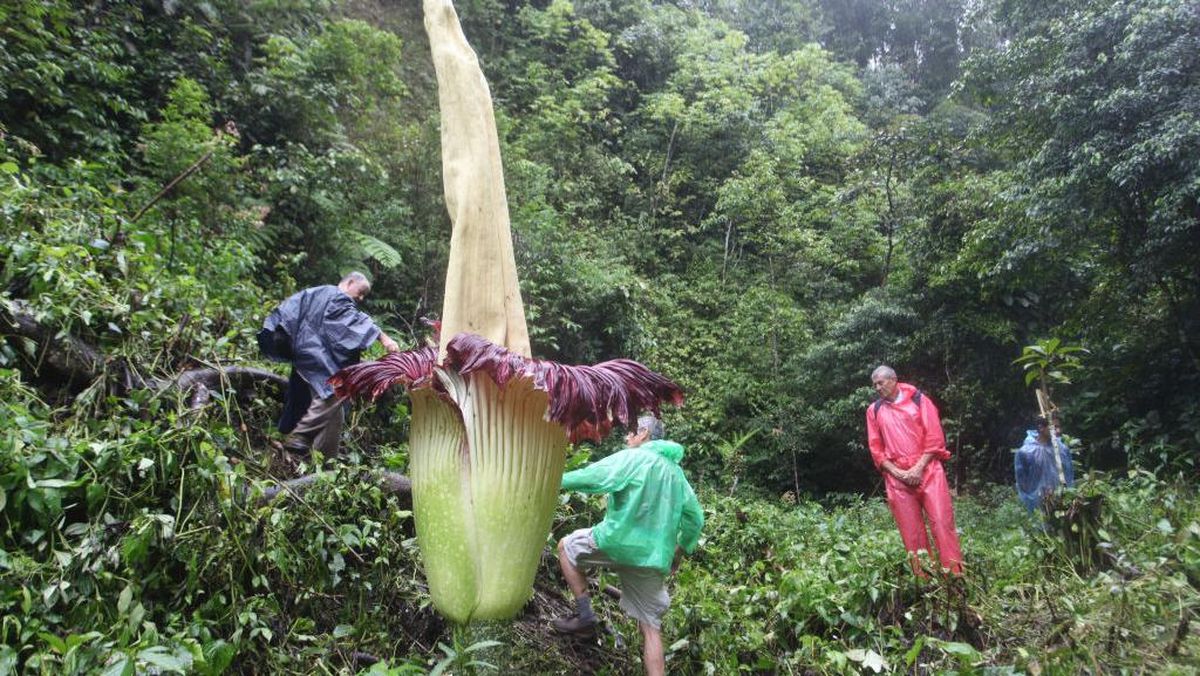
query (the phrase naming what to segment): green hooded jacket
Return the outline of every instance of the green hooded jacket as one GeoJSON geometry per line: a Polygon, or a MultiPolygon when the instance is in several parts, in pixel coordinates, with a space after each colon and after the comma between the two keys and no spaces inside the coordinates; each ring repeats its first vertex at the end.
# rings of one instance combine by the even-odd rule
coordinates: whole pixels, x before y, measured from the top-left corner
{"type": "Polygon", "coordinates": [[[668,574],[677,545],[690,555],[696,547],[704,521],[703,511],[679,464],[685,451],[679,443],[656,439],[634,448],[627,448],[588,466],[565,474],[562,480],[562,489],[597,494],[610,493],[605,519],[592,530],[597,547],[617,563],[628,566],[652,568],[668,574]]]}

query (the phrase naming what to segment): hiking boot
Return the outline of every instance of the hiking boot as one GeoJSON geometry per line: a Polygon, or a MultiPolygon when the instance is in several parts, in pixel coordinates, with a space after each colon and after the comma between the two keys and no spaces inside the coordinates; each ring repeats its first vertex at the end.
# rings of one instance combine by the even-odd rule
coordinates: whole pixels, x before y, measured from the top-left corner
{"type": "Polygon", "coordinates": [[[551,624],[554,630],[559,633],[568,634],[590,634],[594,631],[597,621],[594,616],[587,620],[583,620],[579,617],[578,612],[566,617],[554,619],[551,624]]]}
{"type": "Polygon", "coordinates": [[[304,439],[297,436],[289,436],[284,442],[282,446],[284,450],[294,454],[307,455],[310,451],[310,444],[304,439]]]}

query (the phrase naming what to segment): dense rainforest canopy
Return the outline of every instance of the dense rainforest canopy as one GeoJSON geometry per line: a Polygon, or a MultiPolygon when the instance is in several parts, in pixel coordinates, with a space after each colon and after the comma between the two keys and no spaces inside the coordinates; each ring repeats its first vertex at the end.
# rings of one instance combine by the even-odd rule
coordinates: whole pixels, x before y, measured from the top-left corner
{"type": "MultiPolygon", "coordinates": [[[[681,672],[875,669],[1010,667],[1039,673],[1038,646],[1054,646],[1068,671],[1092,648],[1122,665],[1188,663],[1200,546],[1192,488],[1200,439],[1200,19],[1200,6],[1181,0],[462,0],[456,6],[494,95],[517,260],[534,355],[574,364],[630,356],[679,382],[688,400],[665,419],[712,518],[708,555],[681,573],[670,657],[681,672]],[[1067,596],[1024,619],[1053,638],[990,634],[978,622],[1002,624],[1001,586],[971,588],[972,609],[947,620],[953,601],[895,584],[902,567],[862,428],[872,368],[886,362],[939,404],[954,458],[946,469],[963,502],[968,561],[973,525],[995,539],[974,546],[980,572],[1015,583],[1045,575],[1030,596],[1067,596]],[[1084,347],[1052,393],[1076,446],[1077,473],[1100,477],[1084,488],[1106,545],[1128,534],[1123,564],[1095,565],[1091,541],[1052,544],[1013,525],[1024,515],[1002,488],[1012,480],[1012,452],[1038,407],[1016,360],[1030,344],[1084,347]],[[1096,583],[1114,588],[1096,619],[1068,603],[1096,583]],[[1140,590],[1167,605],[1133,603],[1140,576],[1163,574],[1140,590]],[[776,530],[810,532],[804,546],[775,543],[776,530]],[[744,627],[711,603],[745,604],[744,627]]],[[[10,0],[0,5],[0,501],[0,671],[351,670],[383,655],[396,673],[419,673],[439,660],[469,671],[471,637],[454,634],[427,608],[403,502],[359,474],[405,468],[408,409],[402,396],[355,409],[348,459],[288,464],[270,444],[278,394],[252,339],[272,306],[294,291],[360,268],[375,281],[365,309],[410,347],[423,344],[441,305],[450,231],[442,191],[436,84],[418,2],[373,0],[10,0]],[[264,482],[326,468],[324,487],[279,508],[256,503],[264,482]]],[[[542,646],[505,670],[565,671],[542,646]]],[[[632,668],[618,649],[587,664],[617,673],[632,668]]],[[[567,521],[584,526],[599,506],[572,498],[567,521]]],[[[576,447],[570,466],[611,451],[616,441],[576,447]]]]}

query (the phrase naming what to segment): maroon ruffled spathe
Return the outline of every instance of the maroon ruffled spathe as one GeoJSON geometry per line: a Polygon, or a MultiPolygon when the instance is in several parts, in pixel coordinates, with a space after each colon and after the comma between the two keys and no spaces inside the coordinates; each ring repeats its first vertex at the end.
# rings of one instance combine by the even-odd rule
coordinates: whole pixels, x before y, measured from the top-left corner
{"type": "MultiPolygon", "coordinates": [[[[539,390],[548,394],[549,402],[548,419],[562,425],[573,443],[585,439],[599,441],[610,432],[614,424],[631,425],[642,410],[659,413],[661,402],[682,405],[684,392],[674,382],[633,360],[617,359],[593,365],[567,365],[545,360],[525,358],[474,334],[460,333],[449,342],[443,368],[453,369],[465,377],[477,372],[485,373],[502,389],[514,378],[528,379],[539,390]]],[[[445,390],[434,374],[437,352],[433,346],[416,350],[388,355],[377,361],[359,364],[341,370],[329,380],[338,396],[368,396],[373,400],[397,383],[408,389],[430,387],[439,392],[445,390]]]]}

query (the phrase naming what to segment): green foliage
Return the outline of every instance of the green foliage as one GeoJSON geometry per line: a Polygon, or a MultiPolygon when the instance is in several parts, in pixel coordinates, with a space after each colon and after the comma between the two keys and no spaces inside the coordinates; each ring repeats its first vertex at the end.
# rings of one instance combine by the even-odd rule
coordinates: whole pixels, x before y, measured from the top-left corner
{"type": "MultiPolygon", "coordinates": [[[[876,4],[846,1],[581,2],[468,2],[459,7],[496,96],[519,264],[534,344],[541,355],[579,364],[623,355],[645,359],[688,386],[690,409],[674,428],[706,449],[751,426],[770,430],[744,458],[753,480],[823,490],[862,489],[867,485],[831,483],[845,454],[860,452],[863,371],[886,360],[939,401],[962,455],[964,478],[1001,478],[1011,427],[1028,413],[1007,356],[1040,335],[1068,335],[1093,349],[1092,364],[1062,406],[1103,465],[1126,464],[1129,449],[1180,447],[1198,434],[1187,396],[1200,374],[1196,330],[1194,125],[1188,115],[1194,15],[1170,1],[970,4],[959,2],[876,4]],[[920,320],[891,324],[882,338],[862,323],[880,301],[920,320]],[[785,479],[773,468],[800,462],[811,469],[785,479]]],[[[316,1],[155,3],[73,12],[70,3],[17,3],[5,9],[0,122],[7,129],[0,166],[20,186],[64,186],[93,224],[76,245],[104,241],[119,255],[128,240],[162,255],[171,274],[259,275],[284,292],[362,267],[374,278],[373,307],[390,327],[420,339],[420,317],[437,314],[447,237],[440,185],[434,93],[417,6],[379,7],[316,1]],[[207,243],[236,241],[246,251],[210,256],[207,243]]],[[[73,310],[38,308],[68,330],[123,314],[91,307],[139,301],[81,294],[73,310]]],[[[7,279],[35,279],[35,267],[25,260],[7,279]]],[[[34,220],[10,206],[11,222],[29,230],[34,220]]],[[[88,337],[122,344],[120,335],[84,330],[88,337]]],[[[66,247],[55,255],[83,257],[84,250],[66,247]]]]}
{"type": "Polygon", "coordinates": [[[403,262],[401,254],[395,248],[373,236],[361,232],[355,233],[365,258],[372,259],[385,269],[391,269],[399,267],[403,262]]]}
{"type": "MultiPolygon", "coordinates": [[[[255,261],[245,246],[231,239],[181,240],[174,227],[152,218],[128,226],[128,201],[107,191],[105,166],[73,163],[62,170],[23,173],[0,185],[0,194],[6,205],[0,224],[5,237],[0,245],[0,255],[5,261],[0,277],[8,289],[0,295],[8,307],[21,306],[41,323],[112,351],[112,356],[124,354],[147,366],[173,362],[185,354],[208,352],[218,359],[229,357],[239,335],[246,336],[250,308],[243,301],[252,285],[247,281],[255,261]]],[[[1,356],[11,364],[17,357],[9,351],[1,356]]],[[[180,218],[196,224],[191,215],[180,218]]]]}
{"type": "MultiPolygon", "coordinates": [[[[667,418],[712,506],[707,548],[681,572],[669,625],[671,663],[682,671],[1076,671],[1095,656],[1117,669],[1194,670],[1190,619],[1196,604],[1195,449],[1200,442],[1200,285],[1197,231],[1196,14],[1188,3],[1166,0],[970,3],[849,0],[546,1],[473,0],[457,4],[495,95],[521,281],[536,355],[576,363],[634,356],[683,384],[689,400],[667,418]],[[965,590],[915,583],[903,570],[898,540],[880,501],[833,498],[824,510],[803,496],[872,490],[877,480],[862,443],[868,373],[887,361],[941,407],[953,460],[965,546],[973,569],[965,590]],[[1047,335],[1088,345],[1088,363],[1059,402],[1087,466],[1121,468],[1121,479],[1087,481],[1063,500],[1047,534],[1026,530],[1020,510],[986,486],[1009,480],[1011,433],[1033,411],[1011,355],[1047,335]],[[745,495],[786,492],[800,504],[750,501],[745,495]]],[[[520,672],[578,668],[527,633],[450,637],[424,604],[403,506],[353,479],[370,464],[404,471],[407,409],[393,400],[355,413],[353,458],[301,500],[253,505],[256,480],[287,475],[259,453],[276,406],[264,392],[219,392],[201,414],[156,387],[187,367],[253,362],[253,331],[269,307],[295,289],[360,267],[375,281],[368,309],[391,330],[422,340],[420,317],[438,313],[448,232],[441,187],[436,96],[418,4],[301,0],[109,3],[17,0],[0,7],[0,608],[0,669],[64,673],[349,671],[355,649],[380,656],[377,674],[459,670],[475,658],[520,672]],[[69,379],[50,348],[73,339],[98,348],[99,373],[69,379]],[[9,327],[15,313],[34,318],[50,337],[38,341],[9,327]]],[[[1058,342],[1023,356],[1029,374],[1075,356],[1058,342]]],[[[601,670],[629,670],[628,649],[607,636],[601,670]]],[[[568,501],[565,523],[584,526],[596,517],[597,504],[568,501]]],[[[637,634],[615,611],[609,617],[626,636],[637,634]]]]}
{"type": "MultiPolygon", "coordinates": [[[[239,120],[255,142],[252,164],[262,173],[270,208],[264,229],[275,247],[304,255],[304,270],[296,275],[302,283],[325,283],[356,267],[367,267],[377,274],[394,272],[406,261],[421,258],[404,240],[414,208],[393,170],[407,155],[396,148],[409,142],[412,131],[403,124],[408,88],[400,78],[403,44],[399,36],[350,19],[327,23],[320,31],[292,36],[274,35],[267,38],[262,59],[246,78],[246,97],[238,103],[239,120]]],[[[389,283],[376,279],[375,296],[390,299],[389,283]]]]}
{"type": "Polygon", "coordinates": [[[687,3],[724,22],[747,35],[750,47],[757,51],[775,51],[784,53],[817,41],[822,29],[821,13],[818,3],[794,0],[702,0],[698,2],[687,3]]]}
{"type": "Polygon", "coordinates": [[[376,488],[355,486],[358,469],[336,475],[289,505],[254,506],[245,490],[254,467],[217,450],[238,451],[237,436],[231,428],[212,433],[179,427],[151,418],[106,441],[91,429],[62,429],[64,437],[48,436],[51,424],[27,420],[30,411],[49,417],[38,405],[9,403],[15,414],[6,424],[3,484],[8,503],[5,510],[4,556],[0,571],[5,586],[6,641],[28,668],[86,674],[103,664],[116,670],[155,667],[169,671],[219,673],[233,662],[297,671],[337,643],[389,641],[390,631],[363,618],[380,616],[382,608],[401,613],[410,624],[419,615],[411,584],[413,549],[403,543],[410,516],[376,488]],[[24,437],[13,435],[11,424],[33,422],[24,437]],[[290,651],[274,652],[277,645],[292,645],[290,651]]]}
{"type": "MultiPolygon", "coordinates": [[[[417,635],[440,626],[416,595],[408,513],[371,483],[360,484],[357,464],[313,489],[295,504],[256,505],[256,481],[268,476],[259,451],[272,413],[255,390],[214,392],[209,410],[193,412],[166,383],[182,368],[242,361],[252,352],[251,335],[278,291],[261,286],[259,273],[277,236],[262,221],[269,207],[259,182],[270,179],[238,137],[253,127],[213,126],[224,117],[201,79],[174,77],[151,121],[122,129],[125,138],[139,138],[138,152],[56,164],[15,136],[0,141],[5,170],[0,189],[0,263],[4,416],[0,428],[0,499],[4,504],[0,569],[4,670],[56,673],[221,673],[233,670],[301,672],[350,646],[376,645],[375,652],[391,656],[392,616],[417,635]],[[99,373],[65,374],[45,355],[66,339],[90,344],[100,353],[99,373]],[[21,314],[45,329],[45,340],[7,335],[9,318],[21,314]]],[[[386,265],[400,256],[375,237],[362,247],[386,265]]],[[[362,38],[351,33],[335,49],[362,38]]]]}
{"type": "Polygon", "coordinates": [[[103,154],[117,151],[122,141],[122,127],[147,115],[143,102],[138,101],[135,86],[136,64],[128,59],[129,50],[114,30],[92,30],[88,23],[104,20],[107,29],[125,22],[135,27],[143,12],[134,6],[120,7],[111,16],[92,6],[82,10],[66,0],[49,2],[31,1],[8,3],[0,11],[0,98],[0,120],[10,133],[43,147],[55,157],[66,157],[78,151],[103,154]]]}
{"type": "Polygon", "coordinates": [[[343,134],[366,122],[368,117],[389,114],[394,110],[394,101],[408,91],[398,76],[401,54],[401,41],[397,36],[374,28],[361,21],[344,20],[330,23],[318,34],[294,40],[282,35],[271,36],[265,43],[262,67],[249,75],[249,104],[256,109],[247,111],[256,127],[272,134],[262,140],[273,143],[283,141],[317,147],[340,141],[343,134]]]}
{"type": "Polygon", "coordinates": [[[1193,263],[1196,241],[1195,180],[1199,164],[1183,149],[1193,147],[1199,128],[1193,114],[1184,112],[1196,92],[1195,80],[1182,74],[1195,71],[1197,16],[1181,3],[1160,1],[1105,3],[1084,1],[1056,4],[1053,12],[1035,3],[1007,3],[998,15],[1015,36],[1004,49],[978,56],[968,65],[966,83],[975,98],[995,111],[989,130],[996,146],[1012,156],[1020,175],[1012,193],[1027,214],[1016,236],[1030,243],[1013,253],[1035,258],[1041,267],[1070,267],[1082,284],[1049,289],[1066,325],[1092,349],[1092,365],[1077,384],[1083,390],[1118,392],[1126,404],[1080,412],[1086,425],[1116,429],[1127,417],[1168,417],[1180,432],[1176,440],[1186,444],[1195,433],[1184,402],[1200,375],[1194,319],[1200,292],[1193,263]],[[1017,106],[1016,99],[1037,103],[1017,106]]]}
{"type": "Polygon", "coordinates": [[[668,666],[686,673],[729,673],[764,670],[786,673],[811,668],[827,673],[975,670],[1068,671],[1091,654],[1117,668],[1187,669],[1194,659],[1185,649],[1195,641],[1187,632],[1187,620],[1200,598],[1191,581],[1193,552],[1200,540],[1183,525],[1196,519],[1191,487],[1142,473],[1121,481],[1090,477],[1077,494],[1104,493],[1093,556],[1104,557],[1105,566],[1077,574],[1068,536],[1042,533],[1007,491],[996,490],[975,500],[957,500],[957,515],[969,571],[963,580],[917,580],[908,570],[894,524],[882,500],[852,500],[831,508],[780,501],[750,501],[703,495],[708,521],[700,552],[685,563],[674,583],[665,636],[681,638],[669,652],[668,666]]]}
{"type": "Polygon", "coordinates": [[[1026,372],[1025,381],[1027,386],[1037,379],[1043,388],[1050,382],[1061,384],[1070,384],[1068,372],[1083,367],[1078,354],[1088,352],[1083,346],[1065,345],[1056,337],[1023,347],[1021,356],[1012,363],[1021,365],[1026,372]]]}
{"type": "Polygon", "coordinates": [[[444,673],[466,673],[470,674],[479,673],[483,670],[497,670],[496,666],[476,658],[475,654],[503,644],[499,641],[491,640],[478,641],[464,647],[460,645],[462,629],[457,629],[455,633],[455,648],[442,643],[438,647],[446,657],[438,661],[430,672],[430,676],[438,676],[444,673]]]}

